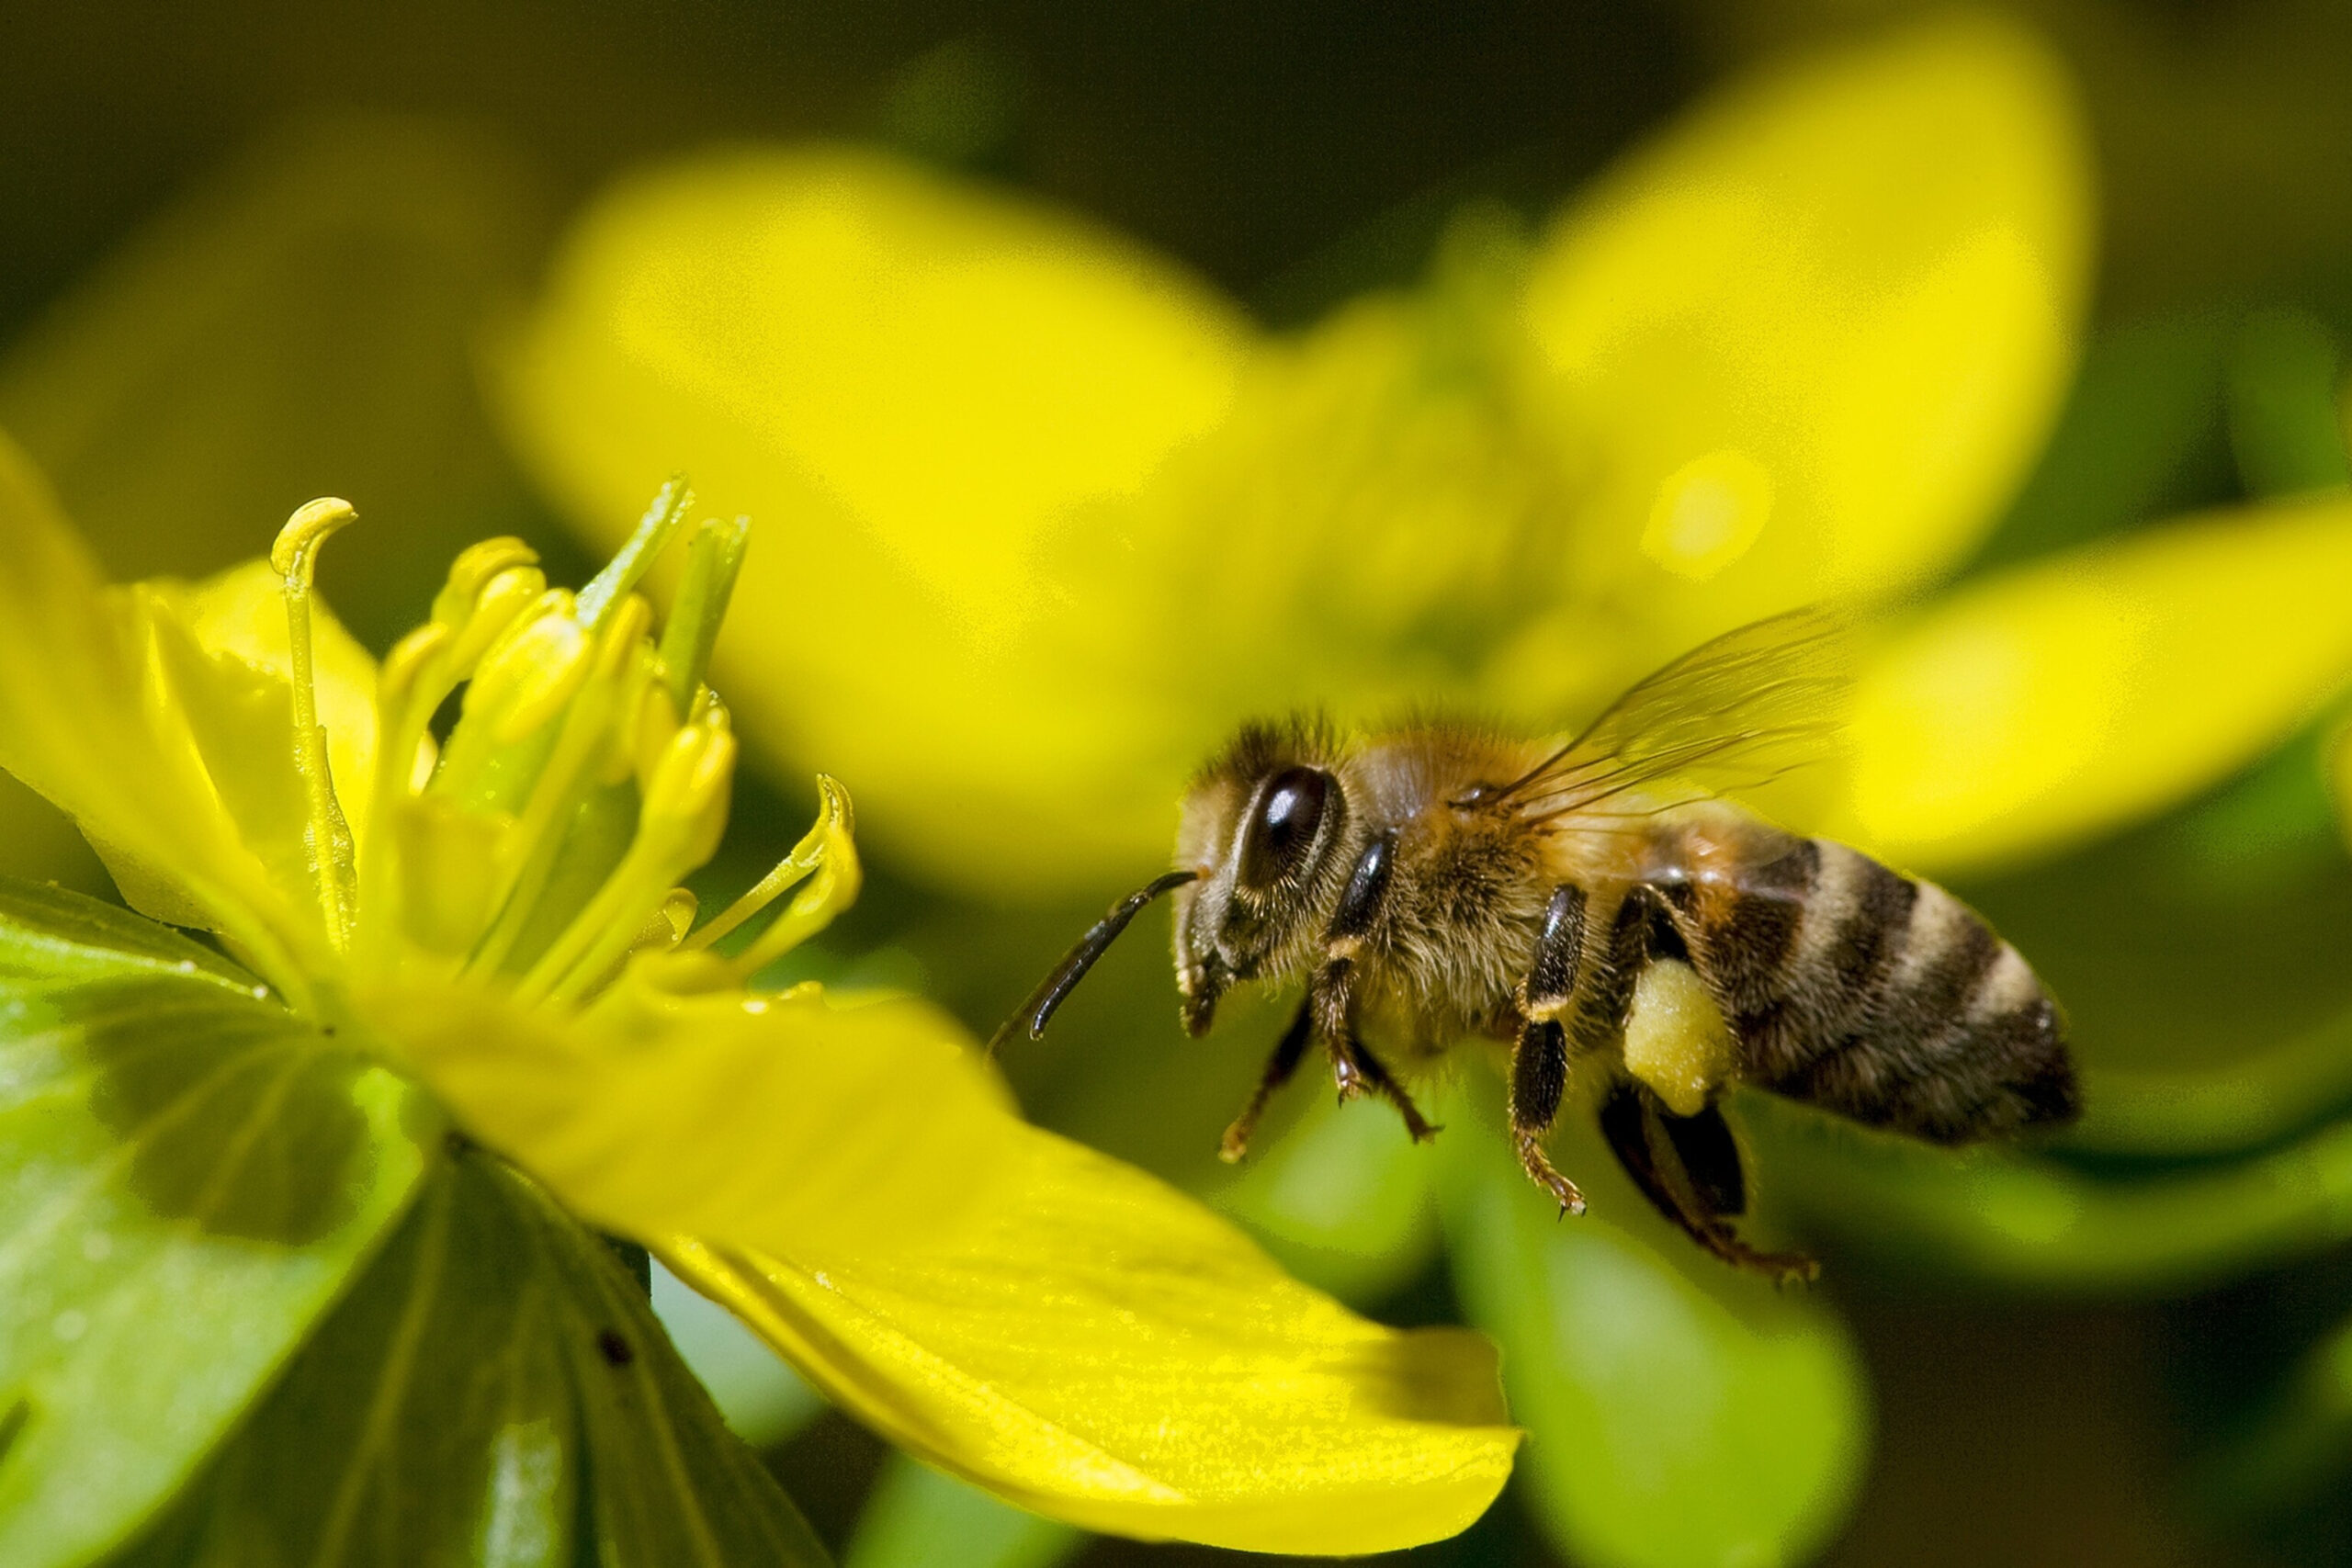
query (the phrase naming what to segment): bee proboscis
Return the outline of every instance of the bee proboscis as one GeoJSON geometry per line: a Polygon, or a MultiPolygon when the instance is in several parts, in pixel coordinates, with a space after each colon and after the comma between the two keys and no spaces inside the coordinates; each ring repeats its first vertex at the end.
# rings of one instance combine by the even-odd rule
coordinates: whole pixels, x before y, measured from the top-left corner
{"type": "Polygon", "coordinates": [[[1718,1102],[1741,1083],[1937,1144],[1961,1145],[2073,1121],[2080,1101],[2058,1009],[2024,959],[1954,897],[1835,841],[1787,832],[1714,794],[1713,785],[1770,775],[1822,743],[1838,691],[1836,623],[1803,610],[1752,624],[1701,646],[1635,685],[1566,743],[1529,742],[1464,725],[1431,721],[1356,737],[1312,721],[1249,726],[1197,775],[1184,801],[1173,869],[1125,899],[1074,948],[990,1044],[1023,1028],[1035,1038],[1078,980],[1148,901],[1174,891],[1176,974],[1186,1030],[1205,1032],[1221,996],[1236,983],[1305,980],[1305,995],[1221,1150],[1239,1159],[1261,1111],[1312,1052],[1327,1060],[1343,1100],[1371,1093],[1392,1102],[1416,1141],[1433,1134],[1406,1085],[1465,1039],[1508,1043],[1510,1134],[1526,1173],[1575,1213],[1584,1200],[1544,1149],[1573,1078],[1598,1081],[1600,1131],[1634,1184],[1658,1210],[1721,1259],[1789,1278],[1814,1274],[1810,1258],[1752,1249],[1736,1231],[1747,1192],[1739,1146],[1718,1102]]]}

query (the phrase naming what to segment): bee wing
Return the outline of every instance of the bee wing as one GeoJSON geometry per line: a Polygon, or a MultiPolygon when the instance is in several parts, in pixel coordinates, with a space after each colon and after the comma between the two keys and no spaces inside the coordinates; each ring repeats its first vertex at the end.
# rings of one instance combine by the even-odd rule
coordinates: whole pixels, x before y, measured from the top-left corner
{"type": "Polygon", "coordinates": [[[1726,789],[1751,787],[1830,753],[1850,679],[1848,625],[1833,614],[1809,607],[1751,623],[1702,644],[1635,683],[1579,734],[1519,779],[1487,796],[1511,800],[1522,813],[1548,816],[1591,809],[1634,790],[1688,799],[1726,789]]]}

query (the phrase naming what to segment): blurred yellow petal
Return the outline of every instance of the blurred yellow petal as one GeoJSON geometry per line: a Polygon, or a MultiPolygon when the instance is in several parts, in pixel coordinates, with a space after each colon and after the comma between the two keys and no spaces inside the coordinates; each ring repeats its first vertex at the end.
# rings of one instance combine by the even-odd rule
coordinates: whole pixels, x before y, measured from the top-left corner
{"type": "Polygon", "coordinates": [[[905,1247],[915,1236],[958,1230],[1001,1190],[996,1175],[1025,1132],[996,1081],[965,1047],[960,1029],[933,1010],[908,999],[839,1006],[808,988],[769,998],[727,989],[695,995],[658,991],[639,972],[625,978],[596,1011],[571,1019],[471,988],[409,987],[363,997],[364,1013],[471,1134],[510,1156],[584,1218],[639,1239],[686,1232],[726,1245],[790,1252],[905,1247]]]}
{"type": "Polygon", "coordinates": [[[648,473],[684,468],[712,508],[791,520],[792,546],[752,552],[744,591],[808,595],[798,533],[820,517],[850,525],[910,588],[967,631],[1019,609],[1027,547],[1070,505],[1134,489],[1176,444],[1214,423],[1227,403],[1246,332],[1232,309],[1173,266],[1068,217],[950,182],[877,153],[818,150],[722,154],[676,165],[610,192],[573,235],[517,365],[514,410],[526,439],[592,526],[616,540],[639,511],[648,473]]]}
{"type": "Polygon", "coordinates": [[[2279,503],[2192,520],[2001,575],[1954,596],[1896,634],[1864,672],[1854,712],[1853,836],[1900,863],[1923,868],[1977,867],[2047,852],[2151,814],[2227,776],[2313,717],[2329,694],[2352,679],[2352,499],[2279,503]]]}
{"type": "Polygon", "coordinates": [[[1589,580],[1670,609],[1682,639],[1816,597],[1895,590],[1950,566],[1992,525],[2043,438],[2069,378],[2087,268],[2091,219],[2086,151],[2070,90],[2049,52],[2012,27],[1982,17],[1918,28],[1736,86],[1618,172],[1571,211],[1540,248],[1525,293],[1532,400],[1597,509],[1582,569],[1589,580]]]}
{"type": "MultiPolygon", "coordinates": [[[[732,617],[718,643],[715,675],[746,735],[787,757],[838,772],[861,791],[882,834],[917,832],[944,854],[1025,797],[1070,752],[1127,758],[1120,740],[1064,719],[1051,679],[1084,681],[1085,668],[1044,668],[1020,631],[1070,608],[1052,586],[1071,535],[1115,533],[1089,512],[1131,497],[1173,450],[1217,423],[1230,403],[1250,336],[1232,307],[1175,266],[1066,216],[949,182],[875,153],[801,151],[733,153],[679,164],[616,189],[594,209],[561,253],[548,294],[508,362],[507,405],[526,452],[591,536],[610,544],[635,517],[649,482],[683,468],[713,512],[755,514],[767,531],[748,553],[732,617]],[[938,821],[942,795],[956,797],[955,821],[938,821]]],[[[977,874],[1001,868],[1001,848],[977,874]]]]}
{"type": "Polygon", "coordinates": [[[515,151],[491,135],[397,116],[334,112],[297,116],[216,169],[198,175],[52,302],[0,359],[0,417],[48,474],[112,578],[206,575],[254,554],[292,505],[329,491],[355,498],[369,525],[338,541],[324,570],[325,588],[351,621],[385,644],[435,588],[439,568],[485,525],[529,506],[526,487],[482,418],[476,356],[481,315],[492,300],[527,284],[548,230],[553,206],[515,151]]]}
{"type": "Polygon", "coordinates": [[[1154,1179],[1049,1134],[1033,1132],[1009,1158],[988,1225],[961,1239],[862,1260],[813,1251],[763,1258],[681,1238],[660,1248],[670,1268],[758,1329],[835,1401],[901,1446],[1035,1511],[1098,1530],[1257,1551],[1351,1554],[1397,1549],[1458,1533],[1487,1507],[1508,1476],[1519,1434],[1506,1423],[1492,1348],[1461,1329],[1388,1330],[1295,1283],[1235,1228],[1154,1179]]]}
{"type": "Polygon", "coordinates": [[[73,817],[98,847],[133,905],[159,919],[216,930],[234,939],[278,983],[299,971],[293,958],[322,939],[316,906],[298,906],[243,840],[174,694],[174,681],[191,676],[205,685],[207,660],[176,616],[154,600],[107,590],[39,478],[14,447],[0,439],[0,764],[73,817]],[[155,652],[159,615],[169,644],[195,656],[168,662],[155,652]]]}

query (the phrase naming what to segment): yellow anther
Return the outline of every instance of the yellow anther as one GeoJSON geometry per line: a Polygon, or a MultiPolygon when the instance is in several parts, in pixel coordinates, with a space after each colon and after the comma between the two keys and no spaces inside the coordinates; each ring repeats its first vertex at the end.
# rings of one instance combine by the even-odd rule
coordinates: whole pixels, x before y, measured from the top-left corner
{"type": "Polygon", "coordinates": [[[595,774],[602,784],[617,784],[641,773],[646,755],[641,727],[647,711],[646,694],[658,689],[661,672],[659,659],[650,642],[640,637],[629,650],[632,655],[624,671],[609,682],[610,697],[599,717],[601,755],[595,774]]]}
{"type": "Polygon", "coordinates": [[[638,699],[634,723],[627,727],[632,772],[641,781],[650,777],[681,723],[662,683],[650,682],[638,699]]]}
{"type": "Polygon", "coordinates": [[[495,575],[478,592],[466,613],[446,623],[458,627],[458,638],[452,648],[448,678],[454,682],[467,677],[478,662],[536,606],[561,604],[568,610],[569,601],[548,593],[544,574],[534,567],[514,567],[495,575]]]}
{"type": "Polygon", "coordinates": [[[673,734],[644,786],[639,819],[647,826],[691,821],[706,817],[716,799],[722,807],[738,745],[731,734],[697,726],[684,726],[673,734]]]}
{"type": "Polygon", "coordinates": [[[626,670],[650,631],[653,618],[652,607],[641,595],[631,593],[620,602],[600,635],[595,677],[599,679],[612,679],[626,670]]]}
{"type": "Polygon", "coordinates": [[[733,736],[688,725],[676,732],[644,790],[635,835],[624,857],[584,908],[542,953],[514,987],[516,996],[529,1002],[548,998],[570,1002],[607,978],[639,937],[650,917],[667,904],[678,878],[710,857],[724,832],[736,747],[733,736]]]}
{"type": "Polygon", "coordinates": [[[289,580],[300,575],[306,584],[310,580],[312,557],[326,538],[357,519],[355,508],[343,498],[323,497],[309,502],[293,513],[273,544],[270,559],[273,570],[289,580]]]}
{"type": "Polygon", "coordinates": [[[487,585],[502,574],[522,569],[536,569],[539,558],[535,551],[519,538],[502,536],[480,542],[462,550],[450,566],[443,589],[433,605],[433,618],[452,625],[462,624],[473,612],[487,585]]]}
{"type": "MultiPolygon", "coordinates": [[[[482,661],[465,697],[465,717],[480,714],[489,718],[492,743],[509,746],[533,734],[555,718],[589,679],[596,652],[587,630],[569,615],[568,606],[530,618],[505,636],[482,661]]],[[[562,596],[552,592],[542,598],[554,601],[562,596]]]]}
{"type": "Polygon", "coordinates": [[[400,640],[387,655],[378,673],[379,708],[388,716],[396,712],[416,688],[424,671],[454,639],[450,628],[435,622],[415,627],[400,640]]]}

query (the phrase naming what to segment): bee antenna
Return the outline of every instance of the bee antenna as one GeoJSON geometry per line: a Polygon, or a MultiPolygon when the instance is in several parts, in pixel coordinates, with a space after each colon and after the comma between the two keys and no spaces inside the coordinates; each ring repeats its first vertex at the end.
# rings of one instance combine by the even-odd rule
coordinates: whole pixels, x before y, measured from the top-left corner
{"type": "Polygon", "coordinates": [[[1071,991],[1147,904],[1172,889],[1199,879],[1198,870],[1170,872],[1126,897],[1087,931],[1015,1012],[989,1037],[985,1053],[992,1057],[1015,1032],[1023,1030],[1031,1040],[1041,1038],[1049,1021],[1071,991]]]}

